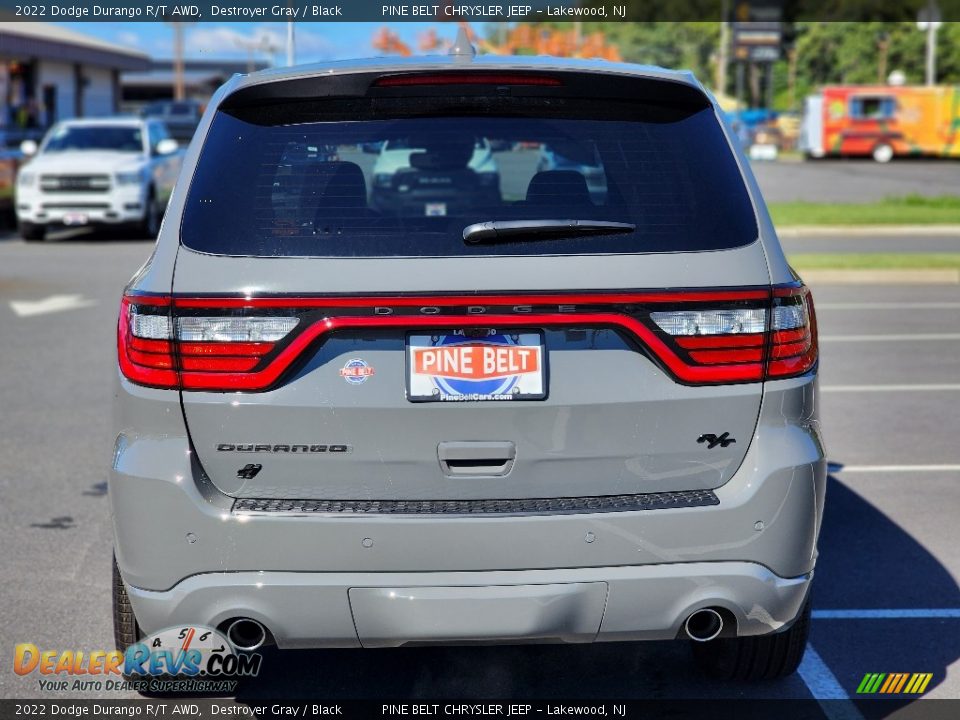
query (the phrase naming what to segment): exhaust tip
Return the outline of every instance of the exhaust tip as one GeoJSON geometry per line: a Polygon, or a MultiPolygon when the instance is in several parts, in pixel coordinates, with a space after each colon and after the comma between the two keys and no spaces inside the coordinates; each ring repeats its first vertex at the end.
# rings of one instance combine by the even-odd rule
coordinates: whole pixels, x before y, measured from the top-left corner
{"type": "Polygon", "coordinates": [[[267,636],[266,628],[262,624],[255,620],[247,618],[241,618],[234,621],[228,626],[226,634],[228,639],[238,651],[254,651],[263,645],[267,636]]]}
{"type": "Polygon", "coordinates": [[[706,642],[718,637],[723,628],[723,619],[719,612],[711,608],[705,608],[696,611],[689,616],[686,621],[684,627],[689,638],[698,642],[706,642]]]}

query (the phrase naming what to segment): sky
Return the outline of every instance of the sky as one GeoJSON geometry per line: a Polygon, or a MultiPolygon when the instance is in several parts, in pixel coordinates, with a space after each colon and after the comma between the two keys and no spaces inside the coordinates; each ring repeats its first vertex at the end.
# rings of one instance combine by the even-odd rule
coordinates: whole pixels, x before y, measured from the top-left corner
{"type": "MultiPolygon", "coordinates": [[[[256,59],[274,64],[285,64],[286,23],[205,22],[187,26],[185,34],[185,56],[190,59],[246,59],[249,53],[241,46],[252,41],[260,43],[264,37],[279,49],[271,56],[261,51],[256,53],[256,59]]],[[[383,54],[372,47],[372,36],[384,23],[320,23],[298,22],[295,26],[297,63],[373,56],[383,54]]],[[[171,58],[173,54],[173,35],[170,26],[159,22],[63,22],[58,24],[74,31],[145,52],[155,58],[171,58]]],[[[453,39],[457,29],[456,23],[426,23],[404,22],[391,24],[391,29],[417,53],[421,52],[418,46],[420,36],[430,28],[436,29],[439,37],[453,39]]]]}

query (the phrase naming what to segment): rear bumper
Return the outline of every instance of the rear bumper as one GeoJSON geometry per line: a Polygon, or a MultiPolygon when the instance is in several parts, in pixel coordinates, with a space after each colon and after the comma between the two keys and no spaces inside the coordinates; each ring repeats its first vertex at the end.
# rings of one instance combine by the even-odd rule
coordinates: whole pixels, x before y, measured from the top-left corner
{"type": "MultiPolygon", "coordinates": [[[[799,610],[814,568],[826,477],[826,463],[816,415],[815,379],[808,377],[767,383],[757,429],[742,466],[727,483],[715,489],[716,505],[624,511],[463,516],[341,513],[236,512],[233,500],[205,484],[185,433],[177,393],[134,386],[120,379],[119,431],[110,482],[117,561],[141,625],[149,632],[186,621],[215,625],[231,617],[246,616],[262,620],[283,647],[357,645],[366,631],[353,624],[350,588],[388,588],[408,598],[410,588],[514,587],[522,610],[497,612],[487,623],[478,606],[498,607],[483,596],[448,605],[476,625],[460,623],[474,637],[491,640],[554,639],[570,641],[673,638],[691,609],[707,606],[725,607],[737,618],[739,634],[771,632],[790,622],[799,610]],[[535,612],[537,585],[591,584],[587,600],[560,587],[562,600],[538,603],[546,608],[569,608],[546,620],[535,612]],[[596,583],[605,584],[602,607],[597,599],[596,583]]],[[[387,629],[368,633],[372,644],[466,639],[418,630],[427,621],[415,613],[403,619],[399,638],[387,629]]],[[[383,611],[369,612],[373,627],[383,611]]]]}
{"type": "Polygon", "coordinates": [[[256,619],[269,629],[280,648],[329,647],[387,647],[413,643],[502,642],[574,642],[675,639],[686,619],[694,610],[705,607],[726,608],[735,618],[738,636],[766,634],[784,628],[797,616],[807,593],[811,575],[785,579],[754,563],[722,562],[508,572],[448,573],[306,573],[272,572],[207,573],[188,578],[169,591],[158,593],[129,587],[131,602],[141,626],[147,633],[178,625],[197,624],[216,626],[238,616],[256,619]]]}

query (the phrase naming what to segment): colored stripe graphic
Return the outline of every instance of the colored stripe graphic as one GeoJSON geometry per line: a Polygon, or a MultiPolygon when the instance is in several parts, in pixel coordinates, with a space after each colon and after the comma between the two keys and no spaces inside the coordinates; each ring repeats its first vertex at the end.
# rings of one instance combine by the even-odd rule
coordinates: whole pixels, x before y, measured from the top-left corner
{"type": "Polygon", "coordinates": [[[862,679],[856,690],[856,694],[919,694],[924,692],[932,679],[932,673],[866,673],[862,679]]]}

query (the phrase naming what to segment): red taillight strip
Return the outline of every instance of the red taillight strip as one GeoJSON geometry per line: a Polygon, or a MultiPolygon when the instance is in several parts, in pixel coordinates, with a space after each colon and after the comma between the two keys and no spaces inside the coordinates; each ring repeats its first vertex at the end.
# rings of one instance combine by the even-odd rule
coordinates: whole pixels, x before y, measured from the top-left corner
{"type": "Polygon", "coordinates": [[[229,357],[221,356],[207,357],[187,356],[181,358],[181,368],[185,371],[215,371],[219,377],[224,372],[250,372],[260,361],[260,357],[229,357]]]}
{"type": "Polygon", "coordinates": [[[159,353],[168,354],[172,352],[172,347],[170,341],[164,340],[154,340],[139,338],[131,335],[131,343],[130,347],[134,350],[149,353],[159,353]]]}
{"type": "Polygon", "coordinates": [[[261,357],[271,351],[274,346],[274,342],[179,342],[178,348],[181,355],[188,356],[254,356],[261,357]]]}
{"type": "Polygon", "coordinates": [[[691,358],[697,362],[703,364],[724,364],[742,362],[761,362],[763,353],[762,348],[757,348],[753,349],[731,350],[695,351],[690,352],[691,358]]]}
{"type": "Polygon", "coordinates": [[[684,349],[710,349],[752,347],[762,347],[765,340],[764,334],[758,333],[754,334],[707,336],[675,336],[675,342],[684,349]]]}
{"type": "Polygon", "coordinates": [[[173,368],[173,356],[169,353],[144,353],[131,348],[128,352],[129,359],[134,363],[145,368],[173,368]]]}
{"type": "Polygon", "coordinates": [[[579,304],[610,304],[720,302],[747,300],[768,300],[769,290],[755,290],[654,292],[618,293],[588,293],[505,295],[469,295],[357,297],[235,297],[231,298],[194,296],[173,298],[174,306],[178,308],[318,308],[351,307],[365,308],[381,306],[399,307],[422,306],[444,307],[477,305],[496,306],[525,306],[579,304]]]}
{"type": "Polygon", "coordinates": [[[504,327],[555,326],[589,326],[604,325],[621,327],[637,337],[680,380],[691,383],[713,383],[755,381],[762,379],[762,362],[719,366],[696,367],[683,362],[651,329],[636,319],[618,313],[549,314],[462,316],[446,316],[442,315],[405,317],[382,316],[366,317],[335,317],[316,322],[303,330],[266,368],[254,373],[218,373],[182,372],[183,389],[201,390],[207,389],[262,390],[275,383],[307,346],[322,335],[338,330],[353,328],[415,327],[449,328],[498,326],[504,327]]]}
{"type": "Polygon", "coordinates": [[[374,81],[373,87],[391,87],[445,85],[524,85],[558,87],[563,84],[558,78],[540,75],[505,73],[482,73],[473,72],[465,73],[409,74],[383,76],[374,81]]]}
{"type": "MultiPolygon", "coordinates": [[[[489,307],[564,305],[670,303],[674,304],[771,300],[768,289],[713,290],[543,294],[471,295],[260,297],[165,297],[132,295],[124,298],[118,335],[120,362],[124,375],[141,384],[197,390],[265,390],[278,381],[310,344],[322,336],[340,329],[393,327],[410,328],[573,326],[616,326],[630,333],[679,381],[694,384],[749,382],[764,380],[763,346],[763,334],[664,338],[644,322],[613,308],[608,312],[559,311],[535,313],[456,315],[344,315],[325,318],[301,329],[266,367],[253,371],[260,360],[275,347],[275,343],[181,343],[177,349],[183,364],[179,371],[158,368],[164,355],[173,358],[173,343],[127,337],[129,305],[173,306],[179,308],[239,309],[246,308],[354,308],[427,306],[441,308],[481,305],[489,307]],[[690,360],[704,365],[691,365],[670,344],[688,352],[690,360]],[[150,362],[153,368],[135,361],[150,362]]],[[[766,377],[777,378],[801,374],[814,365],[817,357],[815,316],[808,289],[803,286],[773,289],[774,297],[802,296],[809,310],[810,328],[774,332],[769,348],[766,377]],[[783,357],[789,352],[803,353],[793,357],[783,357]]]]}

